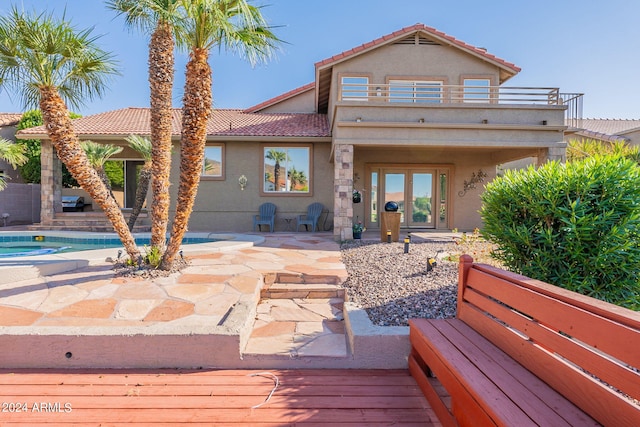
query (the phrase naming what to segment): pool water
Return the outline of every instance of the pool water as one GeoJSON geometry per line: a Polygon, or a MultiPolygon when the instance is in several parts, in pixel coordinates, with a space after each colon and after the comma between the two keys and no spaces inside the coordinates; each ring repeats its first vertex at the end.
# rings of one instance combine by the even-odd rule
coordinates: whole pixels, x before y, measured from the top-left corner
{"type": "MultiPolygon", "coordinates": [[[[119,238],[107,236],[93,237],[73,237],[46,235],[25,234],[0,236],[0,258],[41,255],[110,248],[123,247],[119,238]]],[[[191,237],[185,236],[182,243],[188,244],[214,242],[219,239],[200,237],[191,237]]],[[[140,237],[136,239],[136,244],[140,247],[150,244],[150,237],[140,237]]]]}
{"type": "Polygon", "coordinates": [[[27,245],[9,245],[7,246],[0,246],[0,257],[27,256],[44,255],[63,251],[69,248],[68,246],[54,246],[54,247],[38,245],[31,246],[27,245]]]}

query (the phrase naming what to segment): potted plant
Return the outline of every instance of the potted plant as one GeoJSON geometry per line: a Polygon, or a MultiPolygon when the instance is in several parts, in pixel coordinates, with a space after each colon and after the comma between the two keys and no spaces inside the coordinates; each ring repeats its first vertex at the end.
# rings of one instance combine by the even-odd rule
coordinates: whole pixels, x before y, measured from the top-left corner
{"type": "Polygon", "coordinates": [[[361,239],[362,233],[362,232],[366,230],[366,229],[362,223],[362,222],[357,219],[357,222],[354,223],[352,227],[353,234],[353,238],[356,239],[361,239]]]}

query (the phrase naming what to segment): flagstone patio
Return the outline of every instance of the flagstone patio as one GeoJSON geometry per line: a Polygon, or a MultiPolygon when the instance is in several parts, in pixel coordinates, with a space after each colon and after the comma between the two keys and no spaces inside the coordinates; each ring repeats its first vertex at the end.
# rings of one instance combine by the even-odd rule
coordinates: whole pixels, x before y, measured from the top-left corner
{"type": "MultiPolygon", "coordinates": [[[[329,233],[270,233],[266,238],[257,235],[258,245],[225,245],[217,249],[184,246],[184,251],[191,264],[180,273],[154,279],[138,277],[115,277],[112,263],[104,261],[114,250],[97,251],[86,267],[32,278],[30,272],[25,279],[0,284],[0,339],[14,350],[0,353],[0,363],[4,366],[35,366],[39,365],[84,366],[94,357],[105,358],[91,362],[94,366],[111,365],[106,359],[117,356],[117,351],[102,350],[101,356],[79,344],[83,337],[94,337],[93,344],[117,347],[124,337],[170,337],[181,342],[190,337],[199,337],[202,343],[212,343],[211,335],[235,336],[239,347],[229,357],[237,367],[246,364],[260,364],[271,357],[300,358],[311,356],[349,359],[350,353],[345,332],[342,298],[319,298],[320,294],[306,298],[260,299],[265,276],[285,272],[291,276],[332,277],[339,284],[348,276],[340,259],[339,246],[329,233]],[[34,351],[33,345],[44,346],[44,352],[34,351]],[[62,347],[75,348],[75,352],[58,350],[62,347]],[[62,345],[55,337],[64,337],[62,345]],[[100,337],[110,338],[95,341],[100,337]]],[[[141,343],[135,351],[145,353],[140,362],[134,357],[122,357],[121,364],[147,363],[150,356],[141,343]]],[[[183,348],[186,357],[180,362],[175,357],[166,359],[166,363],[191,363],[198,357],[189,348],[183,348]]],[[[221,365],[220,357],[204,357],[200,364],[221,365]]],[[[156,348],[157,353],[165,352],[166,348],[156,348]]]]}

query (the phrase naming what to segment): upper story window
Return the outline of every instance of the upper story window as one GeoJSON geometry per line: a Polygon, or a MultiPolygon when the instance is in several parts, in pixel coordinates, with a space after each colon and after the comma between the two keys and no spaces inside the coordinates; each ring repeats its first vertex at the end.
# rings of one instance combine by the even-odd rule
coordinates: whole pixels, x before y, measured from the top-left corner
{"type": "Polygon", "coordinates": [[[365,76],[352,76],[348,77],[344,76],[346,77],[342,77],[342,100],[347,101],[367,101],[369,95],[368,90],[369,79],[365,76]]]}
{"type": "Polygon", "coordinates": [[[486,78],[464,78],[463,81],[463,102],[488,102],[490,98],[490,79],[486,78]]]}
{"type": "Polygon", "coordinates": [[[202,166],[201,177],[223,178],[223,145],[207,145],[205,148],[203,165],[202,166]]]}
{"type": "Polygon", "coordinates": [[[389,102],[436,103],[442,102],[443,86],[443,82],[439,81],[419,80],[421,81],[401,80],[389,80],[389,102]]]}
{"type": "Polygon", "coordinates": [[[276,193],[280,194],[287,193],[309,193],[311,182],[311,148],[308,146],[285,147],[281,146],[263,146],[263,172],[264,176],[263,193],[276,193]]]}

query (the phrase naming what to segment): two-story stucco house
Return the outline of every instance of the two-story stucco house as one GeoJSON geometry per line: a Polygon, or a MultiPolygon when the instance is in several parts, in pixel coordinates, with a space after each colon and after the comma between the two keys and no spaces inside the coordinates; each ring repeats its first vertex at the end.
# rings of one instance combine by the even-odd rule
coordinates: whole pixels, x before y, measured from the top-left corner
{"type": "MultiPolygon", "coordinates": [[[[490,181],[496,174],[496,164],[532,156],[540,162],[564,157],[566,98],[557,88],[509,88],[503,84],[520,71],[517,66],[427,26],[416,24],[315,63],[315,81],[245,110],[215,110],[208,129],[206,159],[190,225],[190,230],[249,231],[260,204],[271,202],[276,205],[276,230],[295,225],[295,216],[305,212],[308,205],[318,201],[326,207],[319,225],[322,230],[332,230],[336,239],[351,239],[353,222],[360,219],[369,230],[379,228],[380,214],[388,200],[399,203],[402,229],[467,230],[482,226],[478,212],[483,182],[475,182],[478,176],[490,181]],[[354,204],[353,189],[361,192],[361,202],[354,204]]],[[[124,145],[123,139],[131,133],[149,135],[148,109],[130,108],[77,119],[74,123],[80,138],[124,145]]],[[[47,177],[55,171],[53,156],[44,156],[43,183],[50,182],[50,189],[43,189],[42,224],[52,223],[60,214],[58,180],[47,177]]],[[[126,148],[120,155],[125,173],[123,207],[129,207],[135,187],[135,166],[141,162],[135,153],[126,148]]],[[[173,200],[177,190],[179,155],[176,148],[173,166],[173,200]]],[[[22,131],[18,136],[47,138],[42,127],[22,131]]],[[[180,110],[174,111],[175,144],[179,144],[180,110]]],[[[43,140],[43,152],[51,152],[51,144],[43,140]]]]}

